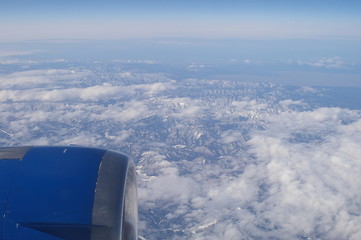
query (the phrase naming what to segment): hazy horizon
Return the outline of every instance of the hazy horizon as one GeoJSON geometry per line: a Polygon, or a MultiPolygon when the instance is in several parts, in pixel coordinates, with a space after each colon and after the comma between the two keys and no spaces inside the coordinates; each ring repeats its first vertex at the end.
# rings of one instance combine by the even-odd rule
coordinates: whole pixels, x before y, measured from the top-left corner
{"type": "Polygon", "coordinates": [[[361,3],[355,0],[337,1],[313,1],[309,0],[299,2],[282,0],[270,1],[263,0],[245,1],[230,0],[226,1],[205,0],[167,1],[162,0],[148,1],[143,0],[123,1],[106,0],[101,2],[91,1],[68,1],[50,2],[41,0],[37,0],[29,2],[24,0],[15,0],[2,3],[0,11],[0,42],[45,39],[95,39],[108,40],[138,38],[211,38],[223,39],[227,38],[250,39],[292,39],[296,38],[311,39],[361,39],[359,28],[361,21],[360,13],[361,3]]]}

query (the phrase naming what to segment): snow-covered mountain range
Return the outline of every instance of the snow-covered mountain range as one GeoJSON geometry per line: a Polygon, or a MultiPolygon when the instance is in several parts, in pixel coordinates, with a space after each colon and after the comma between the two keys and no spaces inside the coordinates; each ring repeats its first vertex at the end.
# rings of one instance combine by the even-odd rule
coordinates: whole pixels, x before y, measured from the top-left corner
{"type": "MultiPolygon", "coordinates": [[[[38,63],[21,62],[3,63],[0,78],[0,141],[2,146],[31,145],[59,145],[76,144],[101,147],[125,152],[137,163],[140,219],[139,223],[141,239],[357,239],[361,236],[361,157],[361,104],[348,96],[361,96],[359,88],[292,86],[271,83],[199,78],[175,78],[167,72],[146,70],[147,61],[80,62],[51,61],[38,63]]],[[[185,66],[183,71],[189,71],[189,66],[185,66]]]]}

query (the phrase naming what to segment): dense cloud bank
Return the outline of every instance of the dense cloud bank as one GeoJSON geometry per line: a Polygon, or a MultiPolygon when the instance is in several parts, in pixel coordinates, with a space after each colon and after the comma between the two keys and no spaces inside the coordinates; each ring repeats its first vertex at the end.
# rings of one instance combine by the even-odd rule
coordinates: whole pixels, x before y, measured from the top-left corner
{"type": "MultiPolygon", "coordinates": [[[[335,108],[325,108],[304,112],[283,112],[266,117],[268,122],[265,130],[251,130],[250,139],[245,143],[248,147],[243,157],[231,154],[220,157],[227,160],[227,166],[219,163],[200,163],[193,159],[192,173],[181,175],[179,164],[168,162],[165,157],[154,153],[145,153],[143,157],[152,160],[151,166],[156,172],[141,189],[140,196],[142,206],[157,211],[167,211],[166,220],[162,219],[154,225],[145,227],[151,232],[159,225],[164,225],[163,221],[168,221],[173,231],[182,231],[186,237],[197,239],[295,239],[299,238],[324,239],[356,239],[360,236],[361,210],[360,205],[361,195],[359,191],[361,176],[360,146],[361,120],[358,112],[335,108]],[[199,168],[199,163],[204,166],[199,168]]],[[[203,160],[207,162],[207,155],[203,160]]]]}
{"type": "Polygon", "coordinates": [[[322,97],[323,89],[305,88],[289,89],[283,86],[266,83],[245,83],[215,80],[186,79],[175,81],[160,73],[142,73],[114,68],[105,73],[101,67],[69,67],[69,69],[50,69],[21,71],[0,75],[0,145],[78,144],[104,147],[128,153],[137,162],[140,212],[140,233],[143,239],[356,239],[361,236],[361,184],[361,111],[336,107],[330,108],[318,107],[317,99],[322,97]]]}

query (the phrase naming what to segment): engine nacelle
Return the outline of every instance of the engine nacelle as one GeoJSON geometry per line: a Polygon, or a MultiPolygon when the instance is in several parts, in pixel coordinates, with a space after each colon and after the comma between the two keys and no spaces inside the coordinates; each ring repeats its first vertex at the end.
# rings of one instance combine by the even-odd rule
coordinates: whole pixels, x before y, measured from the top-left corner
{"type": "Polygon", "coordinates": [[[0,148],[0,240],[115,240],[137,240],[137,224],[138,218],[136,176],[134,163],[121,153],[95,148],[71,146],[55,147],[20,147],[0,148]]]}

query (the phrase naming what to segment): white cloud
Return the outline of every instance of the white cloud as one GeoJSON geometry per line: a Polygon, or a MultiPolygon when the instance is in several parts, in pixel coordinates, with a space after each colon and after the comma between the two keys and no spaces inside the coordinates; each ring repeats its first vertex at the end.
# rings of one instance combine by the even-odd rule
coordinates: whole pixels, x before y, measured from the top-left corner
{"type": "Polygon", "coordinates": [[[234,101],[232,102],[232,106],[236,107],[238,109],[244,111],[244,110],[251,111],[258,110],[262,110],[268,107],[266,103],[260,103],[256,100],[251,100],[249,101],[234,101]]]}
{"type": "Polygon", "coordinates": [[[173,98],[171,99],[166,99],[163,103],[163,104],[168,105],[170,105],[167,109],[171,108],[173,110],[170,114],[172,117],[180,119],[194,119],[198,117],[202,114],[204,109],[199,106],[202,104],[196,104],[200,102],[197,100],[192,99],[188,98],[173,98]]]}
{"type": "Polygon", "coordinates": [[[360,136],[361,130],[361,120],[357,120],[357,114],[349,110],[333,109],[319,109],[311,112],[295,113],[284,113],[270,118],[270,124],[267,130],[255,133],[249,143],[256,158],[259,162],[257,174],[252,177],[255,181],[264,181],[268,186],[265,200],[260,204],[255,206],[257,213],[264,218],[269,219],[269,225],[277,226],[276,235],[282,239],[295,238],[299,235],[305,234],[314,237],[320,236],[327,239],[356,239],[361,233],[360,229],[356,227],[355,223],[361,223],[360,213],[361,209],[356,203],[361,199],[361,195],[358,190],[361,179],[360,171],[361,164],[358,160],[361,153],[357,146],[361,140],[360,136]],[[346,125],[341,122],[351,119],[356,122],[346,125]],[[339,225],[346,226],[347,230],[336,227],[339,225]]]}
{"type": "Polygon", "coordinates": [[[16,87],[17,88],[22,88],[27,89],[41,86],[43,88],[45,83],[46,85],[52,84],[52,87],[56,86],[60,82],[64,83],[69,82],[73,83],[74,79],[80,79],[85,76],[87,72],[76,71],[74,70],[52,69],[45,70],[32,70],[20,72],[11,73],[11,74],[0,75],[0,85],[1,89],[8,89],[16,87]]]}
{"type": "Polygon", "coordinates": [[[244,136],[243,136],[242,132],[234,130],[230,130],[222,133],[219,140],[218,141],[223,144],[229,144],[234,142],[238,142],[239,141],[244,140],[244,136]]]}
{"type": "MultiPolygon", "coordinates": [[[[142,207],[166,211],[168,220],[178,222],[183,220],[182,226],[188,226],[181,230],[187,239],[237,239],[252,238],[267,239],[271,238],[282,239],[296,239],[302,237],[309,237],[313,239],[357,239],[361,233],[359,228],[361,211],[359,204],[361,197],[359,189],[361,178],[361,168],[359,144],[361,140],[361,116],[359,112],[336,108],[323,108],[304,112],[286,111],[263,116],[268,123],[266,130],[254,130],[248,143],[247,155],[237,158],[228,156],[228,165],[223,165],[221,159],[211,164],[201,163],[200,168],[192,165],[194,173],[185,175],[179,173],[184,164],[167,161],[167,156],[154,153],[146,153],[140,163],[144,167],[141,171],[142,186],[139,190],[142,207]],[[175,204],[176,208],[171,208],[168,204],[175,204]]],[[[222,133],[219,142],[227,146],[242,135],[231,129],[222,133]]],[[[295,104],[291,100],[284,104],[295,104]]],[[[249,104],[235,104],[241,107],[249,104]]],[[[172,229],[180,229],[175,224],[172,229]]],[[[163,223],[157,223],[160,229],[163,223]]]]}
{"type": "MultiPolygon", "coordinates": [[[[147,184],[141,184],[139,191],[139,201],[146,206],[149,204],[153,205],[155,201],[166,200],[170,200],[176,202],[182,202],[187,203],[191,198],[194,193],[194,191],[197,187],[192,179],[187,177],[181,176],[179,175],[179,171],[176,164],[170,162],[164,159],[165,157],[155,152],[144,152],[141,161],[150,161],[151,163],[150,169],[146,169],[147,173],[144,171],[140,170],[140,181],[147,182],[147,184]],[[146,174],[153,174],[150,176],[146,174]]],[[[181,214],[178,209],[175,213],[177,215],[181,214]]]]}
{"type": "Polygon", "coordinates": [[[296,62],[300,65],[309,65],[309,66],[325,68],[330,69],[340,69],[345,68],[347,64],[339,57],[334,57],[330,58],[323,58],[318,60],[302,61],[300,60],[296,62]]]}
{"type": "Polygon", "coordinates": [[[155,64],[158,62],[154,60],[150,60],[148,59],[144,60],[138,59],[140,60],[113,60],[113,62],[124,63],[134,63],[149,64],[155,64]]]}
{"type": "Polygon", "coordinates": [[[121,122],[127,122],[141,118],[148,117],[154,114],[155,114],[155,112],[149,109],[145,102],[141,101],[130,101],[120,105],[110,105],[106,108],[99,109],[99,111],[93,112],[90,115],[91,119],[98,120],[103,120],[112,119],[121,122]]]}
{"type": "Polygon", "coordinates": [[[298,90],[296,91],[304,94],[306,93],[307,94],[315,94],[319,92],[317,89],[310,87],[305,86],[303,87],[302,87],[298,90]]]}
{"type": "MultiPolygon", "coordinates": [[[[0,90],[0,101],[3,102],[11,101],[15,102],[32,101],[48,101],[53,102],[73,100],[86,101],[96,101],[104,99],[120,99],[134,94],[138,91],[143,91],[145,95],[151,96],[163,90],[167,89],[168,85],[161,83],[155,83],[153,84],[143,84],[128,86],[122,86],[100,85],[93,86],[82,88],[77,88],[55,89],[51,90],[40,88],[33,89],[29,90],[0,90]]],[[[39,78],[34,80],[37,85],[42,82],[46,82],[49,80],[45,78],[39,78]]],[[[24,81],[28,81],[28,77],[24,80],[20,78],[16,80],[19,84],[24,81]]]]}
{"type": "Polygon", "coordinates": [[[19,56],[30,55],[34,53],[35,53],[40,51],[0,51],[0,58],[4,58],[8,57],[19,56]]]}
{"type": "Polygon", "coordinates": [[[47,63],[61,63],[66,61],[63,59],[45,60],[33,60],[15,59],[5,59],[1,60],[0,58],[0,64],[6,65],[15,64],[22,64],[26,66],[27,65],[37,65],[47,63]]]}
{"type": "Polygon", "coordinates": [[[303,100],[299,100],[295,101],[290,99],[288,99],[280,101],[280,103],[283,107],[287,107],[291,105],[306,105],[303,100]]]}

